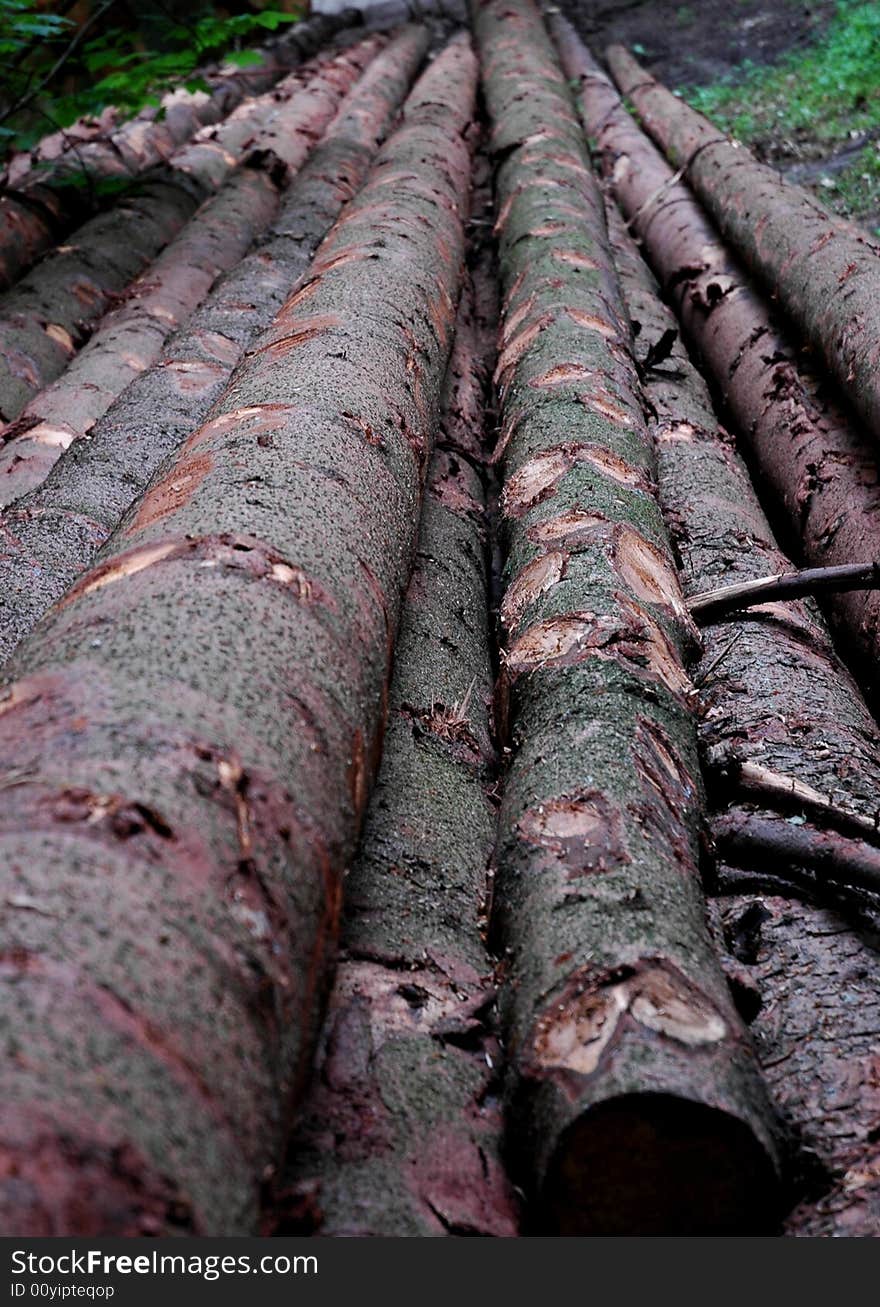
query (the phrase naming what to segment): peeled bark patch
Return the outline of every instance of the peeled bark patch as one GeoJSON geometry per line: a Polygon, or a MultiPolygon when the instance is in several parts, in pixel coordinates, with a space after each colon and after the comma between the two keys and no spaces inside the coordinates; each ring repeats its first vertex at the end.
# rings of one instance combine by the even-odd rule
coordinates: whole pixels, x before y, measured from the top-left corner
{"type": "MultiPolygon", "coordinates": [[[[414,448],[431,448],[460,280],[469,156],[463,137],[473,106],[475,66],[468,44],[458,41],[434,63],[419,91],[434,90],[435,106],[417,103],[379,157],[367,185],[325,241],[313,268],[312,315],[346,320],[279,358],[255,347],[183,459],[196,447],[207,461],[190,494],[149,525],[133,514],[76,593],[42,623],[40,637],[20,648],[0,709],[4,767],[28,783],[0,790],[0,836],[10,895],[42,898],[47,913],[5,916],[3,1004],[11,1040],[39,1027],[27,1060],[2,1058],[4,1176],[31,1152],[36,1128],[56,1159],[57,1184],[34,1174],[24,1195],[13,1182],[3,1185],[4,1225],[25,1232],[129,1234],[173,1229],[175,1209],[189,1233],[245,1233],[253,1227],[257,1192],[278,1163],[290,1106],[301,1091],[337,928],[342,870],[351,856],[381,737],[384,694],[425,474],[414,448]],[[70,1203],[73,1180],[108,1141],[132,1162],[114,1209],[70,1203]],[[386,438],[382,449],[365,442],[344,417],[352,412],[371,419],[386,438]],[[105,798],[141,820],[107,821],[105,798]],[[323,271],[345,249],[369,254],[323,271]],[[415,394],[406,360],[417,355],[420,387],[415,394]]],[[[296,308],[280,314],[263,344],[290,335],[296,308]]],[[[152,490],[175,482],[174,459],[159,472],[152,490]]]]}
{"type": "MultiPolygon", "coordinates": [[[[427,46],[426,31],[412,26],[387,45],[345,99],[327,133],[285,193],[268,241],[250,254],[220,281],[186,325],[169,339],[155,365],[133,381],[89,432],[89,438],[67,449],[42,485],[24,497],[0,519],[0,658],[5,659],[46,610],[90,563],[132,502],[144,490],[159,465],[205,417],[251,342],[268,326],[342,208],[362,183],[376,150],[427,46]]],[[[178,478],[163,491],[166,499],[183,494],[189,483],[178,478]]],[[[310,131],[297,138],[292,132],[290,147],[310,141],[310,131]]]]}
{"type": "Polygon", "coordinates": [[[711,213],[722,232],[826,360],[844,391],[875,437],[880,440],[880,384],[876,373],[880,362],[880,315],[876,312],[880,293],[880,247],[855,225],[829,213],[812,195],[784,180],[776,170],[758,162],[740,142],[734,142],[650,76],[622,47],[613,47],[608,51],[609,64],[622,93],[630,97],[645,127],[677,168],[684,168],[689,183],[711,213]]]}
{"type": "Polygon", "coordinates": [[[505,346],[496,372],[502,397],[504,575],[510,623],[498,695],[510,758],[500,815],[494,924],[509,966],[502,998],[510,1064],[510,1147],[533,1200],[536,1227],[565,1234],[763,1229],[773,1198],[772,1148],[764,1092],[705,930],[698,872],[700,789],[691,690],[681,657],[689,632],[654,488],[654,453],[642,415],[626,318],[607,241],[603,207],[561,71],[530,0],[491,0],[474,8],[496,163],[505,346]],[[578,987],[590,976],[643,978],[643,990],[600,983],[594,1025],[579,1024],[578,987]],[[535,1056],[551,1031],[558,1032],[563,1064],[535,1056]],[[602,1174],[602,1196],[588,1195],[587,1164],[602,1174]],[[676,1037],[685,1029],[711,1033],[697,1041],[676,1037]],[[563,520],[563,547],[548,524],[563,520]],[[678,1152],[666,1146],[670,1131],[683,1142],[678,1152]],[[621,1129],[608,1136],[610,1117],[621,1129]]]}

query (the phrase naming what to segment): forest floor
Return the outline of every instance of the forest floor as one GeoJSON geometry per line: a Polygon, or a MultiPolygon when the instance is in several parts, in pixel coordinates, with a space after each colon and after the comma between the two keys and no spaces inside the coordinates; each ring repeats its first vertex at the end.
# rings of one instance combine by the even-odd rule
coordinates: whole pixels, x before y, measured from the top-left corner
{"type": "Polygon", "coordinates": [[[696,3],[665,0],[565,0],[562,4],[597,54],[613,41],[628,44],[653,73],[795,181],[810,188],[832,208],[876,231],[880,222],[880,4],[817,0],[813,3],[784,0],[700,0],[696,3]]]}

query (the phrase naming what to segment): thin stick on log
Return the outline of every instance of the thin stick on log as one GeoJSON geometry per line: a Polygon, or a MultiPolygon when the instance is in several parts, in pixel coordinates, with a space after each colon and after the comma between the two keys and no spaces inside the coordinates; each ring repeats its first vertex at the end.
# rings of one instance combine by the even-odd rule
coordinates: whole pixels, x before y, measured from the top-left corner
{"type": "Polygon", "coordinates": [[[856,886],[880,895],[880,849],[876,845],[842,836],[838,832],[821,829],[805,823],[798,824],[778,816],[733,809],[712,820],[713,838],[719,858],[735,865],[764,869],[784,876],[787,866],[806,867],[845,885],[856,886]]]}
{"type": "Polygon", "coordinates": [[[0,518],[0,664],[91,561],[164,459],[173,453],[219,398],[233,370],[260,331],[266,329],[298,278],[306,272],[315,249],[361,182],[427,48],[427,31],[411,26],[385,48],[347,98],[323,140],[291,184],[268,242],[250,254],[217,285],[183,330],[170,339],[156,364],[134,381],[89,432],[89,440],[73,442],[41,485],[25,495],[0,518]]]}
{"type": "Polygon", "coordinates": [[[689,1233],[764,1227],[773,1199],[772,1130],[757,1072],[705,930],[698,866],[700,799],[692,689],[680,660],[691,630],[654,492],[652,444],[641,414],[627,325],[606,235],[603,209],[566,85],[534,6],[526,0],[488,0],[474,8],[495,157],[504,321],[496,376],[502,398],[503,526],[507,550],[501,618],[506,630],[497,717],[510,753],[500,818],[494,924],[508,964],[502,1002],[510,1057],[511,1148],[535,1204],[535,1223],[554,1233],[689,1233]]]}
{"type": "Polygon", "coordinates": [[[298,35],[284,47],[285,53],[257,69],[236,70],[209,76],[210,94],[177,90],[164,96],[158,110],[151,108],[111,133],[108,138],[78,143],[72,149],[59,153],[49,144],[52,154],[44,163],[39,149],[34,160],[44,166],[30,169],[30,160],[15,160],[5,179],[7,188],[0,198],[0,290],[6,289],[25,273],[34,261],[86,216],[82,206],[90,191],[72,184],[85,177],[90,181],[134,177],[164,161],[200,127],[223,119],[246,95],[267,91],[283,72],[314,53],[329,39],[358,18],[352,11],[334,15],[316,15],[299,25],[298,35]]]}
{"type": "Polygon", "coordinates": [[[744,259],[828,363],[848,400],[852,403],[876,439],[880,440],[880,383],[876,364],[880,354],[880,246],[861,229],[831,213],[813,196],[784,179],[774,168],[758,162],[740,142],[735,142],[655,80],[622,46],[612,46],[607,53],[608,64],[622,93],[630,99],[646,129],[677,168],[684,168],[690,185],[709,210],[723,235],[744,259]]]}
{"type": "MultiPolygon", "coordinates": [[[[154,363],[164,343],[204,298],[219,274],[234,267],[278,211],[278,191],[269,178],[246,168],[243,175],[234,173],[217,196],[197,212],[181,233],[127,291],[123,305],[105,316],[88,342],[60,377],[29,401],[19,418],[0,433],[0,506],[7,506],[43,481],[65,448],[88,432],[130,382],[154,363]],[[252,210],[247,210],[247,193],[255,196],[252,210]]],[[[281,105],[263,128],[251,123],[248,130],[252,146],[296,173],[319,134],[332,119],[340,103],[379,48],[377,38],[370,38],[328,63],[302,92],[281,105]]]]}
{"type": "MultiPolygon", "coordinates": [[[[809,564],[819,567],[848,564],[855,558],[880,558],[880,470],[868,442],[803,365],[799,353],[775,323],[686,186],[678,184],[666,191],[663,200],[645,209],[645,202],[673,172],[624,108],[613,85],[577,39],[568,40],[564,54],[569,75],[581,83],[580,102],[587,132],[597,137],[607,175],[625,218],[642,212],[632,228],[687,333],[710,370],[773,498],[785,513],[792,540],[802,547],[809,564]]],[[[841,633],[841,646],[872,699],[880,696],[880,594],[875,591],[828,595],[826,603],[841,633]]],[[[705,589],[725,577],[707,576],[698,589],[705,589]]],[[[789,570],[787,563],[763,568],[764,572],[789,570]]],[[[697,449],[702,439],[698,426],[692,435],[697,449]]],[[[751,579],[753,570],[735,578],[751,579]]],[[[672,426],[667,439],[678,438],[672,426]]]]}
{"type": "Polygon", "coordinates": [[[688,599],[688,609],[699,623],[714,622],[727,615],[774,600],[796,598],[827,592],[874,589],[880,586],[880,564],[872,562],[827,567],[802,569],[736,583],[697,594],[688,599]]]}
{"type": "Polygon", "coordinates": [[[342,870],[353,852],[379,745],[390,658],[413,551],[460,286],[470,159],[464,136],[473,108],[477,67],[467,40],[458,40],[431,64],[362,191],[321,246],[311,273],[246,360],[208,420],[163,469],[97,564],[42,623],[39,637],[20,649],[0,709],[0,751],[6,768],[36,767],[32,783],[2,791],[0,841],[8,886],[55,914],[11,913],[2,918],[0,989],[4,1024],[28,1044],[28,1058],[6,1057],[0,1066],[0,1155],[15,1184],[0,1186],[0,1228],[40,1234],[246,1233],[254,1227],[258,1190],[278,1165],[291,1105],[302,1091],[337,930],[342,870]]]}

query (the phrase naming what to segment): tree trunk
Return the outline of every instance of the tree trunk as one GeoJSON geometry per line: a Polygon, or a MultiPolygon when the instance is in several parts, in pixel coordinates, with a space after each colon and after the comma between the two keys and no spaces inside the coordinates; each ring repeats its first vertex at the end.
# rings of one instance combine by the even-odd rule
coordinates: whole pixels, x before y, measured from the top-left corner
{"type": "Polygon", "coordinates": [[[337,927],[341,872],[352,853],[381,734],[389,662],[408,573],[460,285],[470,155],[462,137],[473,109],[476,61],[460,39],[430,66],[365,187],[321,246],[310,274],[248,357],[206,423],[166,465],[103,556],[19,652],[0,710],[0,748],[7,771],[0,797],[0,836],[13,899],[39,905],[5,914],[1,943],[4,1019],[28,1057],[7,1055],[0,1065],[2,1174],[0,1227],[26,1234],[244,1233],[253,1227],[257,1191],[278,1161],[289,1106],[301,1090],[337,927]]]}
{"type": "Polygon", "coordinates": [[[212,93],[176,91],[162,98],[161,116],[152,108],[114,131],[107,139],[84,143],[53,158],[49,167],[22,171],[21,163],[4,178],[7,188],[0,198],[0,291],[15,282],[33,262],[84,217],[92,198],[89,186],[78,185],[86,178],[91,186],[105,179],[133,177],[164,161],[201,126],[219,121],[247,95],[268,90],[284,70],[315,53],[334,34],[352,23],[352,10],[338,15],[318,15],[299,25],[265,67],[211,77],[212,93]]]}
{"type": "Polygon", "coordinates": [[[492,0],[474,7],[497,170],[503,321],[497,378],[502,394],[503,524],[508,545],[501,619],[507,629],[497,715],[510,751],[501,815],[494,914],[507,965],[503,1002],[511,1060],[512,1132],[535,1199],[540,1227],[562,1234],[686,1234],[767,1229],[773,1210],[772,1128],[762,1085],[706,931],[698,868],[700,789],[691,686],[682,666],[683,647],[692,635],[654,490],[652,444],[641,415],[624,311],[606,237],[602,200],[589,169],[581,129],[537,11],[528,0],[492,0]]]}
{"type": "MultiPolygon", "coordinates": [[[[702,355],[776,503],[785,510],[792,545],[817,567],[880,559],[880,472],[863,436],[851,424],[825,388],[820,388],[723,245],[700,207],[623,108],[613,87],[580,45],[568,42],[564,48],[568,75],[580,79],[585,130],[597,136],[615,196],[692,341],[702,355]]],[[[841,647],[873,702],[878,694],[877,666],[880,653],[880,594],[859,591],[826,599],[825,606],[841,632],[841,647]]]]}
{"type": "Polygon", "coordinates": [[[495,1084],[500,1073],[500,1053],[488,1019],[495,997],[480,928],[495,830],[495,809],[488,798],[495,765],[489,719],[492,684],[487,617],[483,490],[478,462],[483,448],[483,401],[492,361],[474,354],[473,288],[464,286],[447,380],[439,446],[432,462],[413,577],[404,604],[382,761],[358,856],[345,882],[340,961],[312,1085],[294,1141],[279,1229],[328,1236],[515,1236],[517,1207],[499,1160],[501,1114],[495,1084]]]}
{"type": "Polygon", "coordinates": [[[89,564],[158,467],[200,422],[221,394],[233,370],[258,334],[267,328],[347,200],[356,192],[427,47],[427,32],[411,26],[385,48],[347,98],[324,138],[287,191],[269,242],[250,254],[214,289],[183,330],[170,339],[156,365],[135,380],[91,430],[88,441],[75,442],[63,455],[44,483],[5,512],[0,520],[0,664],[89,564]]]}
{"type": "Polygon", "coordinates": [[[653,79],[622,47],[614,46],[607,53],[610,68],[623,94],[631,100],[642,122],[712,214],[721,231],[828,364],[848,401],[853,405],[876,440],[880,440],[880,315],[876,312],[880,296],[880,246],[857,226],[831,214],[814,196],[784,180],[774,168],[758,162],[741,143],[734,142],[653,79]]]}
{"type": "MultiPolygon", "coordinates": [[[[0,505],[7,505],[43,481],[65,447],[89,431],[129,382],[155,362],[166,339],[181,325],[202,300],[219,274],[237,264],[277,211],[277,189],[268,178],[248,169],[230,178],[217,197],[198,212],[169,247],[127,292],[123,306],[107,315],[86,346],[59,378],[31,400],[18,419],[0,434],[0,505]]],[[[378,47],[373,37],[334,60],[299,95],[295,95],[256,135],[252,126],[236,146],[240,153],[249,140],[295,171],[378,47]]]]}

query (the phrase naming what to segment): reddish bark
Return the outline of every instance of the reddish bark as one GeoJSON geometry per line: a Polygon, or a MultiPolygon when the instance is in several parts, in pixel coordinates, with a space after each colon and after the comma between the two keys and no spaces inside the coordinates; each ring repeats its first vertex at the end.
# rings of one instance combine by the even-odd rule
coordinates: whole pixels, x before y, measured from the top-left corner
{"type": "Polygon", "coordinates": [[[257,1189],[277,1162],[288,1107],[301,1088],[336,930],[342,869],[351,855],[380,740],[386,682],[448,354],[461,273],[469,156],[462,134],[472,111],[476,69],[469,45],[460,39],[436,60],[415,91],[401,127],[384,148],[365,187],[324,242],[310,274],[250,354],[207,422],[163,469],[103,556],[19,651],[0,711],[0,748],[11,784],[0,790],[0,834],[9,895],[41,906],[4,917],[2,1000],[18,1050],[1,1059],[2,1227],[19,1233],[140,1233],[182,1226],[190,1232],[243,1233],[252,1227],[257,1189]],[[83,1179],[107,1182],[98,1204],[83,1179]]]}
{"type": "MultiPolygon", "coordinates": [[[[279,105],[271,95],[250,103],[241,117],[181,148],[155,177],[141,187],[139,193],[85,224],[70,240],[0,299],[0,414],[6,421],[16,418],[33,394],[58,376],[110,303],[182,227],[200,201],[220,188],[247,147],[259,142],[261,130],[268,127],[267,142],[289,168],[298,168],[333,115],[353,76],[351,64],[362,67],[362,56],[344,53],[314,69],[307,85],[279,105]]],[[[369,38],[368,52],[372,54],[376,38],[369,38]]]]}
{"type": "Polygon", "coordinates": [[[247,348],[270,323],[347,199],[357,190],[428,45],[425,29],[409,27],[385,48],[347,98],[324,138],[289,188],[269,241],[249,255],[217,285],[186,326],[168,342],[157,364],[133,382],[90,431],[88,441],[75,442],[63,455],[44,483],[26,495],[0,518],[0,661],[4,660],[40,617],[90,563],[135,497],[144,489],[158,466],[204,418],[247,348]]]}
{"type": "MultiPolygon", "coordinates": [[[[577,41],[562,47],[568,73],[579,80],[586,131],[597,138],[614,194],[685,328],[714,377],[740,432],[775,500],[785,511],[791,536],[812,564],[825,567],[880,558],[880,474],[866,441],[824,389],[820,387],[723,245],[702,209],[621,106],[617,92],[577,41]]],[[[880,643],[880,594],[856,591],[828,599],[825,604],[841,633],[841,645],[871,699],[877,699],[880,643]]]]}
{"type": "Polygon", "coordinates": [[[302,23],[273,59],[256,69],[232,71],[210,78],[211,93],[175,91],[163,98],[159,119],[155,108],[144,112],[106,137],[77,144],[75,149],[56,151],[53,138],[48,138],[46,150],[37,152],[36,162],[43,162],[48,150],[50,166],[32,170],[16,159],[4,180],[7,188],[0,198],[0,291],[15,282],[34,261],[86,215],[91,197],[90,186],[80,187],[85,175],[93,183],[110,178],[134,177],[170,157],[199,127],[219,121],[247,95],[267,90],[284,71],[318,50],[331,36],[352,23],[352,10],[339,15],[317,15],[302,23]]]}
{"type": "Polygon", "coordinates": [[[432,461],[414,569],[402,615],[382,761],[358,856],[346,880],[341,939],[342,953],[313,1080],[293,1146],[282,1205],[281,1231],[336,1236],[514,1236],[517,1207],[499,1160],[501,1113],[496,1091],[501,1056],[487,1015],[494,1002],[490,963],[479,933],[496,816],[487,793],[495,763],[489,728],[491,688],[483,531],[484,495],[479,472],[461,452],[464,444],[477,460],[483,450],[483,399],[492,360],[470,351],[476,338],[471,287],[466,285],[458,313],[438,450],[432,461]]]}
{"type": "Polygon", "coordinates": [[[880,295],[880,247],[862,229],[830,213],[814,196],[784,180],[774,168],[757,162],[745,147],[733,141],[651,77],[623,47],[612,46],[606,55],[621,92],[631,99],[647,131],[660,145],[676,168],[683,169],[690,185],[709,210],[724,235],[828,363],[843,391],[876,438],[880,440],[880,318],[876,311],[880,295]]]}
{"type": "MultiPolygon", "coordinates": [[[[40,483],[69,443],[87,433],[128,383],[154,363],[165,341],[203,299],[218,275],[237,264],[277,210],[277,188],[267,179],[248,169],[243,176],[232,178],[127,292],[122,307],[107,315],[85,347],[61,376],[30,401],[18,419],[0,434],[5,446],[0,453],[0,505],[7,505],[40,483]]],[[[240,154],[250,143],[271,153],[294,172],[300,167],[315,137],[331,119],[342,98],[377,51],[379,42],[373,37],[334,60],[299,93],[281,104],[261,128],[254,119],[236,130],[235,141],[218,137],[218,142],[240,154]]],[[[197,144],[180,157],[183,165],[203,148],[197,144]]]]}
{"type": "Polygon", "coordinates": [[[503,512],[507,551],[502,621],[507,628],[498,708],[510,752],[500,819],[495,915],[508,969],[502,1001],[511,1060],[511,1140],[536,1202],[536,1223],[558,1233],[688,1233],[765,1228],[773,1192],[772,1146],[763,1089],[705,929],[698,870],[700,795],[691,689],[680,659],[691,632],[653,487],[653,451],[641,414],[625,318],[605,230],[604,212],[566,85],[534,7],[526,0],[489,0],[475,8],[496,162],[503,315],[498,377],[502,399],[503,512]]]}

